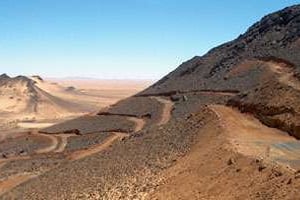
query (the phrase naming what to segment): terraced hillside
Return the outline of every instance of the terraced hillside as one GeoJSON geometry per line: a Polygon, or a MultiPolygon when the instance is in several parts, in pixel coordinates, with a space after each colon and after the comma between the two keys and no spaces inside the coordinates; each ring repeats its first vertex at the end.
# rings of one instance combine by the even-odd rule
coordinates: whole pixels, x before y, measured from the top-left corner
{"type": "MultiPolygon", "coordinates": [[[[296,5],[268,15],[251,27],[236,39],[213,49],[203,56],[198,56],[184,63],[178,68],[149,88],[96,113],[75,119],[44,129],[25,134],[29,139],[26,153],[22,152],[16,147],[14,152],[4,153],[0,162],[0,194],[3,199],[173,199],[298,199],[300,192],[300,143],[299,112],[300,32],[300,5],[296,5]],[[32,144],[33,137],[42,141],[39,146],[32,144]]],[[[15,144],[5,138],[2,143],[12,148],[15,144]]]]}

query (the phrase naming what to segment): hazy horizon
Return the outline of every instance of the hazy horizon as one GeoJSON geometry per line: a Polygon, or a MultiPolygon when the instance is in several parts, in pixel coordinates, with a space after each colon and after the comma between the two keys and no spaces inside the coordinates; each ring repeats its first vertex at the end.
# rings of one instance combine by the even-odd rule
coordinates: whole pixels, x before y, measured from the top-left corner
{"type": "Polygon", "coordinates": [[[91,0],[85,1],[80,0],[68,1],[43,1],[37,0],[19,1],[14,0],[0,2],[0,23],[1,27],[0,38],[1,51],[0,56],[0,65],[1,73],[6,73],[12,76],[37,74],[43,77],[53,77],[57,78],[72,77],[78,77],[102,79],[129,79],[156,80],[173,70],[181,63],[197,55],[202,55],[212,48],[235,38],[266,14],[297,3],[297,1],[290,0],[282,2],[254,1],[241,2],[236,0],[217,3],[191,0],[187,1],[179,1],[175,4],[169,0],[133,0],[112,2],[91,0]]]}
{"type": "Polygon", "coordinates": [[[61,80],[85,80],[90,81],[88,80],[94,81],[92,80],[107,81],[146,81],[153,82],[158,80],[156,79],[152,79],[134,78],[121,78],[123,77],[115,78],[104,78],[97,77],[79,76],[58,76],[56,77],[42,76],[38,74],[10,74],[5,72],[1,72],[0,75],[5,74],[12,78],[14,77],[21,76],[25,76],[30,77],[35,76],[39,76],[44,79],[49,80],[56,80],[54,79],[61,80]]]}

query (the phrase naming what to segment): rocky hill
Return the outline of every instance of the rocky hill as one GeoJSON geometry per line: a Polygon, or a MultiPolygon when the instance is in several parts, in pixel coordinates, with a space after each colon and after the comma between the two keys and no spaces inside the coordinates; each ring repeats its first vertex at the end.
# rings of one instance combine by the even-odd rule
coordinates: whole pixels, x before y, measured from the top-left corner
{"type": "MultiPolygon", "coordinates": [[[[296,5],[268,15],[251,27],[236,39],[213,49],[203,56],[197,56],[186,62],[152,86],[141,92],[96,113],[75,119],[40,130],[40,137],[51,137],[54,142],[43,153],[29,154],[25,157],[19,156],[3,159],[0,176],[5,178],[0,184],[1,199],[223,199],[295,199],[299,198],[300,176],[300,132],[299,116],[300,112],[300,5],[296,5]]],[[[10,145],[3,143],[3,148],[10,145]]]]}
{"type": "Polygon", "coordinates": [[[266,16],[260,21],[251,26],[247,31],[236,39],[213,49],[201,57],[195,57],[183,64],[154,85],[137,95],[138,96],[160,95],[167,96],[178,93],[180,94],[191,95],[192,93],[210,91],[214,93],[221,92],[230,92],[238,94],[226,101],[229,105],[238,107],[244,112],[250,112],[254,114],[264,123],[270,126],[282,129],[288,132],[295,137],[300,138],[300,106],[299,96],[300,84],[299,80],[300,64],[300,6],[293,6],[266,16]]]}

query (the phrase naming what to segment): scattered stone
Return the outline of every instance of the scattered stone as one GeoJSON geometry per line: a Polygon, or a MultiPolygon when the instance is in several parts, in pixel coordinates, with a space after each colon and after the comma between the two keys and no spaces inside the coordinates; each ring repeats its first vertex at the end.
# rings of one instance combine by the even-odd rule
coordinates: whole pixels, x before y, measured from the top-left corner
{"type": "Polygon", "coordinates": [[[44,81],[41,77],[37,75],[33,75],[32,78],[34,78],[40,81],[44,81]]]}
{"type": "Polygon", "coordinates": [[[75,91],[77,89],[73,86],[70,86],[66,88],[65,91],[70,92],[75,91]]]}
{"type": "Polygon", "coordinates": [[[82,134],[78,129],[74,129],[76,130],[73,130],[73,133],[77,135],[82,135],[82,134]]]}
{"type": "Polygon", "coordinates": [[[277,177],[279,177],[283,175],[284,174],[280,171],[277,171],[275,175],[277,177]]]}
{"type": "Polygon", "coordinates": [[[148,113],[144,115],[143,114],[142,118],[146,118],[151,119],[152,117],[151,113],[148,113]]]}
{"type": "Polygon", "coordinates": [[[277,42],[278,41],[274,40],[270,43],[273,45],[277,44],[277,42]]]}
{"type": "Polygon", "coordinates": [[[188,99],[186,95],[183,95],[183,101],[187,101],[188,99]]]}
{"type": "Polygon", "coordinates": [[[255,159],[255,162],[258,163],[261,161],[259,159],[255,159]]]}
{"type": "Polygon", "coordinates": [[[1,158],[6,158],[4,159],[8,158],[6,154],[4,153],[3,152],[1,156],[3,157],[1,158]]]}
{"type": "Polygon", "coordinates": [[[275,177],[279,177],[283,175],[283,173],[281,171],[277,170],[273,170],[273,172],[272,172],[275,177]]]}
{"type": "Polygon", "coordinates": [[[227,161],[227,165],[231,165],[235,164],[235,160],[232,158],[231,158],[227,161]]]}
{"type": "Polygon", "coordinates": [[[180,101],[181,97],[178,95],[173,95],[169,98],[171,98],[171,100],[175,102],[180,101]]]}
{"type": "Polygon", "coordinates": [[[260,172],[267,168],[266,166],[261,163],[258,168],[259,173],[260,172]]]}
{"type": "Polygon", "coordinates": [[[289,186],[292,182],[292,178],[290,178],[287,183],[289,186]]]}
{"type": "Polygon", "coordinates": [[[19,153],[20,156],[23,156],[27,155],[27,152],[24,150],[20,150],[19,153]]]}

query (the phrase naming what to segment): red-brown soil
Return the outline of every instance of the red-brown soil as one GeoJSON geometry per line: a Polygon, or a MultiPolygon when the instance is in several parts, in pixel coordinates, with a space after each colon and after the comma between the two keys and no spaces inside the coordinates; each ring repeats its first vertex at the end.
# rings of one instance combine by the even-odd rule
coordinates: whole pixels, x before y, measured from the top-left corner
{"type": "Polygon", "coordinates": [[[300,35],[300,6],[296,5],[268,15],[250,28],[236,39],[213,49],[203,56],[197,56],[184,63],[175,70],[153,85],[141,92],[97,112],[77,118],[40,130],[45,140],[44,134],[50,134],[53,140],[49,140],[48,150],[23,156],[15,156],[12,160],[5,158],[5,164],[1,166],[0,177],[4,189],[1,199],[49,199],[53,200],[68,199],[176,199],[180,200],[201,199],[251,199],[255,200],[276,199],[294,200],[300,197],[300,144],[298,140],[300,136],[300,93],[299,89],[300,59],[299,39],[300,35]],[[21,178],[28,174],[34,174],[38,177],[21,178]],[[67,138],[66,133],[75,133],[67,138]]]}

